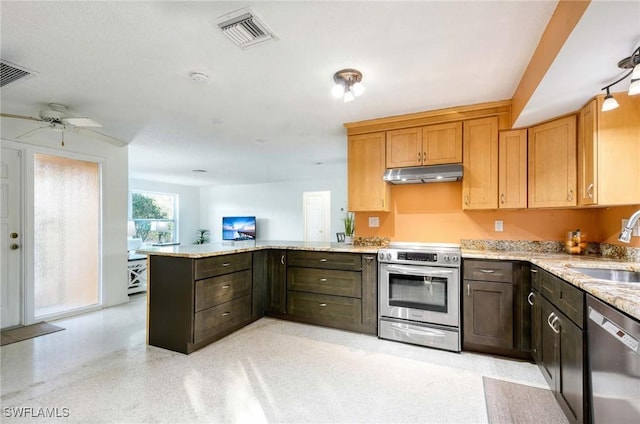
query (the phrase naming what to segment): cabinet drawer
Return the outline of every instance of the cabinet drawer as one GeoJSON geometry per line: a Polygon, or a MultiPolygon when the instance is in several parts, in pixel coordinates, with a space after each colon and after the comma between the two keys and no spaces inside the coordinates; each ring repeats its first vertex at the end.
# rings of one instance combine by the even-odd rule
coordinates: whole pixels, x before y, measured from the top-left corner
{"type": "Polygon", "coordinates": [[[546,271],[539,270],[538,276],[540,287],[540,292],[553,304],[570,319],[581,328],[583,328],[584,316],[584,292],[552,274],[546,271]]]}
{"type": "Polygon", "coordinates": [[[504,261],[492,261],[470,260],[465,260],[463,266],[464,280],[470,280],[487,281],[512,283],[512,272],[513,267],[512,262],[504,261]]]}
{"type": "Polygon", "coordinates": [[[348,253],[325,252],[292,251],[288,252],[287,261],[288,266],[331,269],[359,271],[362,269],[361,255],[348,253]]]}
{"type": "Polygon", "coordinates": [[[316,293],[361,298],[362,293],[361,272],[353,271],[347,271],[328,269],[305,268],[297,267],[289,267],[287,271],[287,283],[288,289],[293,290],[316,293]]]}
{"type": "Polygon", "coordinates": [[[250,270],[242,271],[196,281],[195,304],[195,312],[244,296],[249,295],[251,291],[252,274],[250,270]]]}
{"type": "Polygon", "coordinates": [[[287,309],[289,315],[300,317],[316,323],[337,327],[344,325],[361,323],[361,299],[347,297],[324,295],[311,293],[292,291],[288,291],[287,309]]]}
{"type": "Polygon", "coordinates": [[[251,318],[251,296],[245,296],[201,311],[195,314],[194,321],[194,342],[197,343],[209,337],[214,336],[218,333],[222,332],[228,328],[241,323],[247,321],[251,318]]]}
{"type": "Polygon", "coordinates": [[[252,260],[252,256],[250,252],[245,253],[216,256],[207,258],[197,259],[195,262],[195,278],[196,280],[230,273],[251,268],[252,260]]]}

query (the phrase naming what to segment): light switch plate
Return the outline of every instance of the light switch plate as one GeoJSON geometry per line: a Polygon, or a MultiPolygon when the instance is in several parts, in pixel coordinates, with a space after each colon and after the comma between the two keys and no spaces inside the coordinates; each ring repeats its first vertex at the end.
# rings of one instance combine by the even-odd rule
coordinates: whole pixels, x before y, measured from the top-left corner
{"type": "Polygon", "coordinates": [[[379,227],[379,217],[375,216],[376,217],[369,217],[369,227],[379,227]]]}
{"type": "Polygon", "coordinates": [[[503,230],[503,221],[501,220],[496,220],[494,226],[495,231],[498,232],[502,232],[503,230]]]}

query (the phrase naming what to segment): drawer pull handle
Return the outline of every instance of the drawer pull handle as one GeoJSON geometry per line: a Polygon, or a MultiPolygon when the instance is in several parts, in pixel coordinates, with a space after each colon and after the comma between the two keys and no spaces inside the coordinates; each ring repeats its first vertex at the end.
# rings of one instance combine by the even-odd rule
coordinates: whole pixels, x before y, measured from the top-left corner
{"type": "Polygon", "coordinates": [[[230,287],[230,285],[228,284],[226,284],[221,287],[225,289],[231,288],[230,287]]]}
{"type": "Polygon", "coordinates": [[[285,263],[285,255],[281,255],[280,261],[283,266],[285,263]]]}
{"type": "Polygon", "coordinates": [[[326,258],[323,258],[319,259],[319,262],[327,262],[327,259],[326,258]]]}
{"type": "Polygon", "coordinates": [[[531,269],[530,272],[534,274],[538,273],[539,272],[535,269],[531,269]]]}
{"type": "Polygon", "coordinates": [[[220,315],[224,317],[225,316],[231,315],[230,314],[230,312],[225,312],[220,315]]]}
{"type": "Polygon", "coordinates": [[[226,267],[232,264],[229,263],[223,263],[222,266],[224,267],[226,267]]]}
{"type": "Polygon", "coordinates": [[[325,303],[320,303],[319,306],[321,307],[325,307],[328,305],[325,303]]]}
{"type": "Polygon", "coordinates": [[[532,306],[534,306],[534,304],[532,300],[533,297],[535,296],[533,292],[530,292],[530,293],[527,298],[528,303],[532,306]]]}
{"type": "Polygon", "coordinates": [[[320,278],[319,281],[322,282],[326,282],[327,280],[327,278],[320,278]]]}
{"type": "Polygon", "coordinates": [[[479,270],[483,273],[492,273],[496,272],[493,270],[483,269],[479,270]]]}

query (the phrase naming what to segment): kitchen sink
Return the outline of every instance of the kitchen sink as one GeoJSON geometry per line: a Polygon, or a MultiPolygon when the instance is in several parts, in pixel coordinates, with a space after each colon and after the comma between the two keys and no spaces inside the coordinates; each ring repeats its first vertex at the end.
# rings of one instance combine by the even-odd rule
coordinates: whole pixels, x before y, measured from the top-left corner
{"type": "Polygon", "coordinates": [[[572,269],[581,273],[597,279],[609,280],[610,281],[632,283],[640,283],[640,272],[636,271],[622,270],[617,269],[601,268],[572,267],[572,269]]]}

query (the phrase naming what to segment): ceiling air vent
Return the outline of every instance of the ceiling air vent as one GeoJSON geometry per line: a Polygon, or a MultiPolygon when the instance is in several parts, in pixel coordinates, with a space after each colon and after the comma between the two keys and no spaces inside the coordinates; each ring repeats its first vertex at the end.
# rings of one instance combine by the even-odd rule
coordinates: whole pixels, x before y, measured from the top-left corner
{"type": "Polygon", "coordinates": [[[215,24],[223,33],[226,36],[237,45],[244,49],[276,38],[269,28],[260,20],[252,10],[248,9],[242,9],[220,17],[215,20],[215,24]]]}
{"type": "Polygon", "coordinates": [[[28,78],[38,74],[34,72],[1,59],[0,58],[0,87],[3,87],[13,82],[17,81],[21,79],[28,78]]]}

